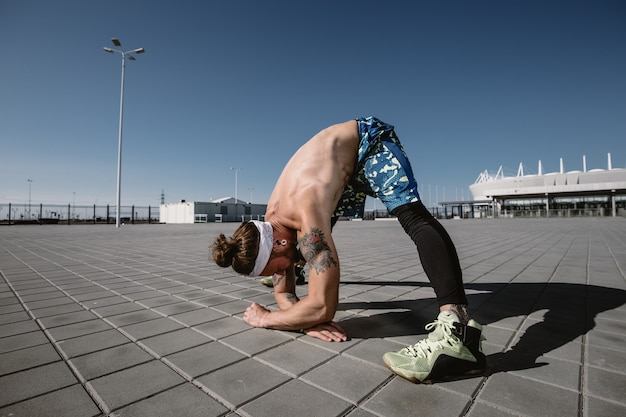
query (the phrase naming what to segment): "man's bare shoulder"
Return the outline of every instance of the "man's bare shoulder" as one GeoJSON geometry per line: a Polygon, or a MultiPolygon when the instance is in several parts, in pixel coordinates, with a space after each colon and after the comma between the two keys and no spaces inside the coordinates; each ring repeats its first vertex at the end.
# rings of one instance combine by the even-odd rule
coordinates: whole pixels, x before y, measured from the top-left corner
{"type": "Polygon", "coordinates": [[[323,223],[328,223],[341,193],[352,174],[356,160],[358,145],[358,132],[356,120],[352,120],[330,126],[319,132],[299,149],[288,162],[278,180],[268,204],[266,220],[273,219],[292,229],[301,230],[303,226],[310,227],[323,223]]]}
{"type": "Polygon", "coordinates": [[[350,120],[348,121],[332,125],[324,129],[318,133],[318,135],[327,136],[332,136],[339,139],[350,139],[354,138],[358,136],[357,124],[356,120],[350,120]]]}
{"type": "Polygon", "coordinates": [[[340,123],[333,125],[332,126],[332,127],[336,127],[338,129],[342,129],[349,130],[352,135],[357,127],[357,121],[354,119],[350,119],[350,120],[340,123]]]}
{"type": "Polygon", "coordinates": [[[358,146],[359,137],[357,125],[355,120],[351,120],[343,123],[332,125],[320,131],[301,147],[300,151],[307,154],[308,159],[313,151],[314,152],[327,158],[332,155],[347,153],[349,157],[355,151],[358,146]]]}

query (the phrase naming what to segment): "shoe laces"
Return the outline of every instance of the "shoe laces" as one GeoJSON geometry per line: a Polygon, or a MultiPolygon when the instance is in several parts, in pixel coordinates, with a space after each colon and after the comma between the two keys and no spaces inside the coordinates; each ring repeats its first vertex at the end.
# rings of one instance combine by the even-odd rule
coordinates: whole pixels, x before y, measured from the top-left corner
{"type": "Polygon", "coordinates": [[[436,320],[425,326],[425,329],[430,332],[429,337],[419,341],[415,344],[406,347],[407,353],[415,357],[426,358],[435,351],[447,346],[451,347],[459,340],[452,334],[452,326],[450,323],[438,320],[436,320]],[[431,337],[437,329],[440,329],[441,335],[436,339],[431,337]]]}

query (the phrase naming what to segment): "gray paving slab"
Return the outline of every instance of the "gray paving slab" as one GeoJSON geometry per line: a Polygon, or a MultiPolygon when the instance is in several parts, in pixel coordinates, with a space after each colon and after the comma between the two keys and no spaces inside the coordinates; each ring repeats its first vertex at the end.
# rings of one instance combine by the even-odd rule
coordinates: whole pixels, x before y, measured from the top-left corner
{"type": "Polygon", "coordinates": [[[25,312],[24,311],[20,311],[18,312],[3,314],[0,318],[0,325],[3,324],[15,323],[17,322],[30,320],[30,316],[25,312]]]}
{"type": "Polygon", "coordinates": [[[8,375],[19,371],[37,367],[46,364],[59,361],[61,358],[53,346],[46,344],[39,345],[12,351],[7,353],[0,354],[0,375],[8,375]]]}
{"type": "Polygon", "coordinates": [[[101,415],[101,411],[87,392],[81,385],[77,384],[69,387],[31,398],[0,409],[0,416],[4,417],[21,416],[53,416],[76,417],[95,417],[101,415]]]}
{"type": "Polygon", "coordinates": [[[60,341],[107,330],[111,328],[109,324],[97,319],[51,328],[47,330],[48,332],[55,341],[60,341]]]}
{"type": "Polygon", "coordinates": [[[69,361],[73,367],[83,380],[88,381],[106,375],[150,361],[154,358],[143,349],[136,345],[131,343],[122,345],[73,358],[69,361]]]}
{"type": "Polygon", "coordinates": [[[272,417],[282,415],[307,416],[317,415],[322,416],[340,416],[352,409],[351,404],[335,396],[296,379],[289,382],[243,406],[240,411],[243,416],[272,417]]]}
{"type": "Polygon", "coordinates": [[[34,321],[19,321],[5,324],[0,326],[0,334],[4,337],[26,333],[35,331],[40,329],[34,321]]]}
{"type": "MultiPolygon", "coordinates": [[[[110,305],[92,305],[91,310],[96,314],[101,317],[106,317],[117,316],[112,318],[115,322],[121,324],[126,323],[120,319],[122,319],[122,314],[134,312],[139,311],[143,312],[146,308],[136,303],[121,298],[117,300],[120,301],[110,305]]],[[[110,298],[106,298],[107,301],[110,298]]]]}
{"type": "Polygon", "coordinates": [[[183,415],[186,417],[216,417],[223,416],[230,410],[189,382],[123,408],[119,410],[116,414],[122,416],[145,417],[179,417],[183,415]]]}
{"type": "MultiPolygon", "coordinates": [[[[210,263],[206,251],[216,234],[233,232],[237,224],[102,226],[13,226],[0,228],[0,415],[135,416],[169,415],[249,417],[287,415],[310,416],[389,417],[415,415],[444,416],[626,416],[626,372],[623,350],[626,340],[626,222],[623,218],[443,220],[459,251],[472,317],[482,324],[490,370],[479,377],[429,385],[414,385],[390,373],[382,364],[381,355],[426,337],[425,327],[436,315],[437,304],[414,247],[396,221],[339,222],[333,233],[343,266],[337,319],[352,338],[346,343],[326,343],[299,333],[254,329],[243,322],[242,313],[252,301],[276,308],[271,289],[210,263]]],[[[298,286],[298,294],[306,297],[306,286],[298,286]]]]}
{"type": "Polygon", "coordinates": [[[167,356],[162,360],[190,380],[192,380],[199,376],[208,374],[213,371],[242,360],[247,357],[243,354],[230,348],[219,342],[211,342],[176,353],[167,356]]]}
{"type": "Polygon", "coordinates": [[[257,355],[256,359],[273,367],[293,377],[297,377],[330,360],[335,355],[329,351],[297,339],[268,350],[257,355]]]}
{"type": "Polygon", "coordinates": [[[153,360],[153,361],[145,363],[104,376],[88,382],[90,386],[99,396],[109,410],[115,410],[177,386],[183,384],[185,380],[160,361],[153,360]]]}
{"type": "Polygon", "coordinates": [[[17,299],[14,299],[14,301],[12,301],[12,304],[5,305],[1,305],[0,308],[0,314],[4,314],[18,312],[23,311],[22,307],[17,299]]]}
{"type": "Polygon", "coordinates": [[[58,341],[56,345],[59,350],[64,354],[66,358],[71,358],[102,350],[116,346],[125,344],[130,342],[130,339],[118,331],[110,328],[103,331],[76,337],[70,339],[58,341]]]}
{"type": "Polygon", "coordinates": [[[194,326],[215,320],[226,317],[224,314],[213,309],[193,303],[185,303],[184,309],[182,306],[176,309],[156,308],[155,310],[163,314],[169,314],[170,318],[186,326],[194,326]]]}
{"type": "Polygon", "coordinates": [[[41,319],[52,316],[56,316],[61,314],[79,312],[84,312],[85,308],[79,304],[65,304],[63,305],[50,307],[31,310],[30,312],[35,318],[41,319]]]}
{"type": "Polygon", "coordinates": [[[129,325],[121,328],[124,332],[134,339],[138,340],[147,338],[165,333],[173,332],[175,330],[182,329],[184,326],[167,318],[157,318],[157,319],[129,325]]]}
{"type": "Polygon", "coordinates": [[[387,381],[390,377],[389,372],[381,367],[363,363],[357,360],[344,356],[336,356],[327,362],[320,365],[301,377],[302,380],[330,393],[353,404],[357,404],[369,396],[387,381]]]}
{"type": "Polygon", "coordinates": [[[64,362],[56,362],[17,372],[2,376],[0,376],[0,387],[2,387],[2,394],[0,397],[0,407],[12,404],[33,398],[37,396],[76,384],[78,381],[64,362]]]}
{"type": "Polygon", "coordinates": [[[491,376],[478,397],[478,401],[500,405],[513,412],[524,415],[569,416],[577,415],[579,404],[578,392],[535,380],[531,380],[508,373],[499,373],[491,376]]]}
{"type": "Polygon", "coordinates": [[[158,319],[163,317],[163,316],[154,311],[148,309],[140,308],[135,310],[134,308],[138,306],[141,307],[135,303],[129,303],[128,306],[133,307],[133,311],[116,315],[110,316],[106,318],[108,322],[112,323],[113,326],[129,326],[140,323],[144,323],[149,321],[158,319]]]}
{"type": "Polygon", "coordinates": [[[48,339],[42,331],[35,331],[33,332],[25,333],[12,336],[0,337],[0,354],[14,351],[49,343],[48,339]]]}
{"type": "Polygon", "coordinates": [[[207,375],[202,376],[196,379],[206,391],[211,393],[221,402],[232,408],[237,408],[246,403],[276,388],[290,380],[289,376],[282,373],[253,359],[246,359],[215,371],[207,375]]]}
{"type": "Polygon", "coordinates": [[[162,334],[141,340],[141,346],[150,351],[155,356],[159,357],[168,355],[177,352],[188,349],[195,346],[201,345],[211,340],[204,335],[189,328],[183,328],[168,333],[162,334]]]}
{"type": "Polygon", "coordinates": [[[463,415],[470,404],[471,397],[450,391],[436,385],[431,386],[425,385],[411,385],[400,379],[394,378],[374,395],[363,403],[361,407],[372,414],[380,416],[397,417],[415,415],[438,416],[463,415]]]}

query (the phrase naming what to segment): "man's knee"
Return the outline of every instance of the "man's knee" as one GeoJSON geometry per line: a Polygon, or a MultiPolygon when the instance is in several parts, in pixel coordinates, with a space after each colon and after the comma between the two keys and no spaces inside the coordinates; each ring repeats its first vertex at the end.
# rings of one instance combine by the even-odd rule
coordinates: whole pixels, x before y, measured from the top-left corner
{"type": "Polygon", "coordinates": [[[426,220],[433,218],[428,210],[421,201],[418,201],[406,204],[405,204],[395,208],[390,213],[402,221],[402,218],[406,218],[408,216],[417,217],[426,220]]]}

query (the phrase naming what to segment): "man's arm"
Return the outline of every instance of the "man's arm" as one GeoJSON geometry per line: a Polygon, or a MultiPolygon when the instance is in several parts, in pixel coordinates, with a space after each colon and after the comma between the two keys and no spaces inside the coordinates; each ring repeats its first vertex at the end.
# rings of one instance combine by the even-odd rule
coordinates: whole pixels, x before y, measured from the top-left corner
{"type": "MultiPolygon", "coordinates": [[[[281,275],[275,274],[272,278],[275,291],[275,298],[280,309],[287,310],[301,300],[295,295],[296,281],[296,277],[288,269],[285,275],[281,275]]],[[[339,342],[347,340],[347,336],[344,330],[336,322],[328,321],[330,322],[321,323],[301,330],[308,335],[329,342],[339,342]]],[[[247,316],[252,311],[262,311],[265,309],[257,304],[250,307],[246,313],[247,316]]],[[[293,266],[291,269],[295,269],[293,266]]]]}
{"type": "MultiPolygon", "coordinates": [[[[339,279],[339,265],[337,253],[330,232],[330,226],[329,222],[323,226],[312,225],[308,221],[309,227],[303,227],[298,238],[302,254],[310,266],[308,290],[308,295],[287,309],[278,311],[269,311],[254,303],[247,311],[243,319],[252,326],[284,330],[296,330],[307,329],[318,324],[330,322],[333,318],[338,305],[339,279]]],[[[324,224],[321,220],[312,224],[324,224]]]]}
{"type": "Polygon", "coordinates": [[[274,274],[272,278],[274,290],[275,299],[280,310],[287,310],[300,300],[296,295],[296,283],[295,270],[294,266],[290,266],[287,270],[285,275],[274,274]]]}

